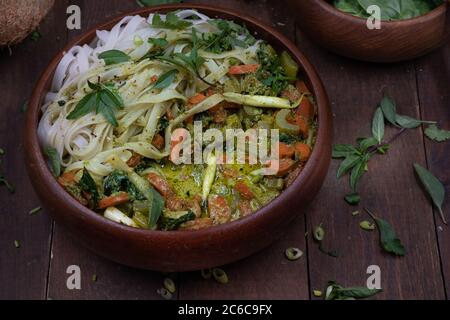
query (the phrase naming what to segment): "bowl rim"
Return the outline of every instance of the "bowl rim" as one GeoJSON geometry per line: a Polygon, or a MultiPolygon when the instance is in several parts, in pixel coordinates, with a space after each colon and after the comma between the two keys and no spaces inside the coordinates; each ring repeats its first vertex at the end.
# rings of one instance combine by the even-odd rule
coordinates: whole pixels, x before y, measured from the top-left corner
{"type": "Polygon", "coordinates": [[[112,17],[108,17],[106,21],[95,25],[70,41],[55,56],[44,70],[33,91],[25,118],[24,136],[25,154],[27,161],[32,163],[32,168],[28,165],[28,170],[37,170],[43,179],[42,183],[58,197],[57,201],[64,202],[73,209],[95,228],[103,229],[112,234],[118,232],[130,237],[134,236],[138,237],[149,238],[157,237],[165,241],[178,240],[198,240],[229,232],[235,229],[242,229],[245,225],[253,223],[267,215],[276,214],[272,208],[277,207],[287,200],[289,194],[294,192],[315,173],[315,166],[320,160],[327,148],[326,141],[332,137],[332,117],[327,94],[315,69],[309,61],[292,41],[278,31],[264,23],[246,14],[239,13],[231,9],[213,5],[186,3],[188,4],[173,4],[157,6],[125,12],[112,17]],[[48,84],[53,78],[54,72],[64,53],[74,46],[80,44],[89,44],[96,30],[109,29],[124,17],[138,15],[145,17],[152,13],[173,11],[179,9],[189,9],[214,12],[213,16],[222,15],[231,16],[240,23],[251,25],[270,34],[279,41],[286,50],[291,53],[299,64],[310,89],[314,95],[318,111],[318,123],[316,139],[316,144],[308,161],[299,175],[295,178],[294,182],[273,200],[252,214],[237,220],[203,229],[198,230],[174,231],[151,230],[131,227],[112,221],[79,203],[61,187],[51,172],[48,166],[38,139],[37,128],[40,117],[40,108],[44,97],[48,91],[48,84]]]}
{"type": "MultiPolygon", "coordinates": [[[[390,26],[393,27],[412,25],[435,19],[438,16],[445,12],[447,5],[446,0],[444,0],[444,3],[443,3],[432,10],[423,15],[418,16],[406,19],[389,21],[391,20],[382,20],[381,22],[390,26]]],[[[359,22],[366,21],[368,20],[342,11],[333,6],[328,0],[314,0],[325,4],[328,8],[329,12],[336,13],[340,18],[344,18],[348,20],[353,20],[359,22]]]]}

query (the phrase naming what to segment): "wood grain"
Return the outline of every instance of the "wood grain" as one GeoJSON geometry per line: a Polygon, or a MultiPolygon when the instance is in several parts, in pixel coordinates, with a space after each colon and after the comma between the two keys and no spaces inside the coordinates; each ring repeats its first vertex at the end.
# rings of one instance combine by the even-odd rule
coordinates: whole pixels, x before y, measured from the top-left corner
{"type": "MultiPolygon", "coordinates": [[[[450,92],[449,88],[450,80],[450,43],[444,49],[421,59],[416,62],[416,67],[419,97],[421,108],[422,118],[426,119],[438,121],[439,126],[450,131],[450,92]]],[[[429,170],[441,180],[446,188],[446,198],[443,209],[448,221],[450,217],[450,141],[438,143],[425,138],[424,142],[427,152],[427,162],[429,170]]],[[[447,298],[450,296],[450,227],[444,225],[440,219],[436,210],[434,210],[434,216],[437,228],[436,231],[438,236],[443,276],[444,275],[447,298]]],[[[431,201],[423,192],[421,195],[425,201],[431,201]]]]}
{"type": "Polygon", "coordinates": [[[30,210],[40,205],[27,177],[23,159],[22,134],[22,126],[23,114],[20,110],[22,105],[26,102],[40,74],[51,58],[65,41],[65,29],[54,29],[55,24],[63,23],[66,6],[65,1],[58,1],[52,11],[41,24],[39,30],[43,38],[36,42],[26,39],[22,44],[12,47],[10,56],[9,50],[5,48],[0,51],[0,90],[2,97],[0,101],[0,107],[2,114],[0,118],[0,147],[4,149],[6,153],[2,158],[1,170],[16,187],[17,192],[13,195],[8,193],[4,187],[0,187],[0,200],[1,206],[0,223],[2,235],[0,239],[1,254],[0,265],[0,299],[41,299],[45,297],[51,234],[51,222],[45,212],[40,212],[34,216],[27,214],[30,210]],[[16,249],[14,245],[15,240],[20,241],[20,248],[16,249]]]}
{"type": "MultiPolygon", "coordinates": [[[[369,265],[378,265],[381,269],[383,293],[378,295],[377,299],[440,299],[445,298],[433,217],[429,203],[424,197],[415,179],[412,166],[414,162],[425,162],[425,155],[421,130],[410,130],[393,143],[387,155],[374,157],[369,164],[369,170],[362,179],[359,189],[363,199],[359,207],[348,206],[342,197],[349,192],[348,176],[339,180],[335,177],[338,161],[334,161],[324,187],[312,207],[307,216],[309,230],[322,223],[327,233],[324,242],[326,248],[338,250],[340,258],[330,258],[319,251],[316,244],[309,237],[308,241],[309,251],[310,281],[312,288],[324,288],[328,280],[335,280],[346,286],[364,286],[368,277],[366,270],[369,265]],[[376,232],[363,231],[359,227],[359,221],[370,219],[363,212],[363,207],[369,208],[376,214],[390,222],[405,246],[407,253],[405,257],[397,258],[381,252],[376,232]],[[354,218],[350,213],[358,209],[362,214],[354,218]]],[[[363,63],[337,57],[310,44],[298,29],[298,45],[312,60],[324,82],[333,106],[335,118],[335,143],[354,143],[356,137],[371,136],[371,120],[376,107],[381,99],[384,89],[397,101],[399,113],[419,117],[419,110],[414,65],[410,63],[383,65],[363,63]]],[[[388,127],[386,137],[392,136],[397,129],[388,127]]]]}

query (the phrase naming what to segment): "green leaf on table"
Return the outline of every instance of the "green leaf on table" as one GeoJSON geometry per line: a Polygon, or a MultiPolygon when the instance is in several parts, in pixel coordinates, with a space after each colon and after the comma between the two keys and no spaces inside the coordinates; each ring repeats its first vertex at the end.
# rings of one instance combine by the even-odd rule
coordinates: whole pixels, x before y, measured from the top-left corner
{"type": "Polygon", "coordinates": [[[375,146],[379,143],[377,139],[373,137],[368,137],[370,138],[366,138],[358,139],[359,149],[362,152],[364,152],[371,147],[375,146]]]}
{"type": "Polygon", "coordinates": [[[353,168],[350,175],[350,186],[352,191],[356,191],[356,188],[357,184],[367,168],[368,159],[368,155],[361,157],[353,168]]]}
{"type": "Polygon", "coordinates": [[[191,26],[192,24],[191,22],[180,19],[174,12],[168,12],[164,21],[162,20],[160,15],[156,13],[153,17],[152,21],[151,26],[155,28],[168,29],[172,29],[177,30],[186,28],[191,26]]]}
{"type": "Polygon", "coordinates": [[[443,184],[430,172],[419,164],[415,163],[414,166],[416,172],[419,178],[425,189],[431,198],[433,203],[439,211],[443,223],[447,224],[442,208],[445,198],[445,188],[443,184]]]}
{"type": "Polygon", "coordinates": [[[365,209],[369,215],[375,222],[379,231],[381,247],[387,252],[399,256],[405,256],[405,249],[401,243],[401,242],[397,237],[395,232],[391,225],[385,220],[378,218],[371,212],[367,209],[365,209]]]}
{"type": "Polygon", "coordinates": [[[380,104],[380,107],[383,112],[384,116],[388,122],[390,122],[392,125],[397,126],[396,119],[396,104],[394,100],[390,97],[386,95],[385,95],[382,100],[380,104]]]}
{"type": "Polygon", "coordinates": [[[328,284],[325,297],[325,300],[345,300],[362,299],[371,297],[383,291],[381,289],[370,289],[366,287],[353,287],[345,288],[334,281],[329,281],[328,284]]]}
{"type": "Polygon", "coordinates": [[[398,113],[395,117],[396,122],[400,127],[408,129],[413,129],[418,127],[422,124],[425,123],[429,124],[433,124],[436,122],[430,121],[422,121],[408,116],[402,115],[398,115],[398,113]]]}
{"type": "Polygon", "coordinates": [[[384,116],[382,111],[381,108],[377,108],[374,115],[372,123],[372,131],[373,137],[377,140],[380,145],[384,137],[385,124],[384,123],[384,116]]]}
{"type": "Polygon", "coordinates": [[[434,124],[432,124],[425,129],[425,135],[430,139],[438,142],[442,142],[448,140],[450,140],[450,131],[440,129],[434,124]]]}
{"type": "Polygon", "coordinates": [[[100,199],[100,197],[97,186],[94,180],[90,174],[89,174],[88,170],[84,168],[82,177],[81,178],[79,182],[79,187],[85,192],[89,194],[90,194],[91,198],[93,201],[94,207],[96,207],[99,199],[100,199]]]}
{"type": "Polygon", "coordinates": [[[360,156],[352,154],[346,157],[344,161],[343,160],[337,171],[337,177],[338,179],[344,175],[357,164],[360,160],[360,156]]]}
{"type": "Polygon", "coordinates": [[[59,154],[56,149],[52,147],[49,147],[45,149],[45,153],[48,158],[50,161],[50,168],[52,172],[55,177],[59,177],[61,173],[61,165],[60,158],[59,154]]]}
{"type": "Polygon", "coordinates": [[[344,158],[352,154],[357,154],[358,152],[356,148],[352,145],[348,144],[336,144],[333,146],[332,157],[335,158],[344,158]]]}
{"type": "Polygon", "coordinates": [[[345,201],[350,205],[356,205],[360,203],[361,199],[360,194],[356,192],[349,194],[344,197],[345,201]]]}
{"type": "Polygon", "coordinates": [[[181,3],[183,1],[181,0],[136,0],[137,4],[142,7],[147,7],[165,4],[181,3]]]}
{"type": "Polygon", "coordinates": [[[110,50],[102,52],[98,56],[98,58],[104,60],[106,65],[110,65],[115,64],[126,62],[131,60],[131,57],[125,53],[119,50],[110,50]]]}
{"type": "Polygon", "coordinates": [[[154,85],[153,89],[164,89],[171,85],[176,77],[179,71],[175,69],[174,69],[167,72],[160,76],[154,85]]]}

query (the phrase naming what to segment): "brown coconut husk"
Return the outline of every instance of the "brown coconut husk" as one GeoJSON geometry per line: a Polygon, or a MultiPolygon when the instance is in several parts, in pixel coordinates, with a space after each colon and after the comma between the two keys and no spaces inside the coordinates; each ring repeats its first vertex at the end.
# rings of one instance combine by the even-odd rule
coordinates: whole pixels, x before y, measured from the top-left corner
{"type": "Polygon", "coordinates": [[[19,43],[38,27],[39,24],[53,6],[55,0],[0,0],[0,47],[5,46],[10,46],[19,43]]]}

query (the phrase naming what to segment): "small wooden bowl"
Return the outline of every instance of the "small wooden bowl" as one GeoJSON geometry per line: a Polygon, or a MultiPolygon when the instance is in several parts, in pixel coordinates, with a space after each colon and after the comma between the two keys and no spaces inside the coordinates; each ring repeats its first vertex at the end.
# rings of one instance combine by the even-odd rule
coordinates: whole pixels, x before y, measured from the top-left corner
{"type": "Polygon", "coordinates": [[[295,14],[294,15],[301,28],[308,37],[322,46],[341,55],[360,60],[375,62],[396,62],[416,58],[432,51],[448,41],[450,32],[450,10],[449,5],[445,3],[427,14],[411,19],[399,21],[381,21],[381,29],[371,30],[367,28],[367,20],[342,12],[334,7],[331,0],[287,0],[295,14]]]}
{"type": "Polygon", "coordinates": [[[303,212],[307,205],[318,192],[325,178],[331,158],[332,128],[332,118],[327,95],[317,74],[310,63],[288,39],[276,31],[252,18],[230,10],[207,5],[168,5],[145,9],[120,15],[107,23],[93,28],[64,48],[53,60],[44,72],[36,86],[29,104],[25,125],[24,146],[28,172],[35,189],[43,204],[57,222],[89,248],[100,255],[117,262],[134,267],[162,271],[180,271],[197,270],[226,264],[246,257],[260,250],[282,235],[285,228],[297,216],[303,212]],[[94,37],[96,29],[110,29],[126,15],[138,15],[147,16],[152,12],[164,12],[187,8],[194,8],[210,16],[233,20],[243,24],[279,49],[288,50],[299,64],[302,74],[306,76],[308,84],[316,99],[318,107],[318,129],[317,142],[310,159],[296,181],[275,200],[254,214],[234,222],[198,231],[154,231],[131,228],[111,221],[81,205],[62,189],[50,172],[39,145],[37,134],[37,127],[41,114],[40,110],[41,104],[49,88],[55,70],[65,51],[75,45],[90,43],[94,37]]]}

